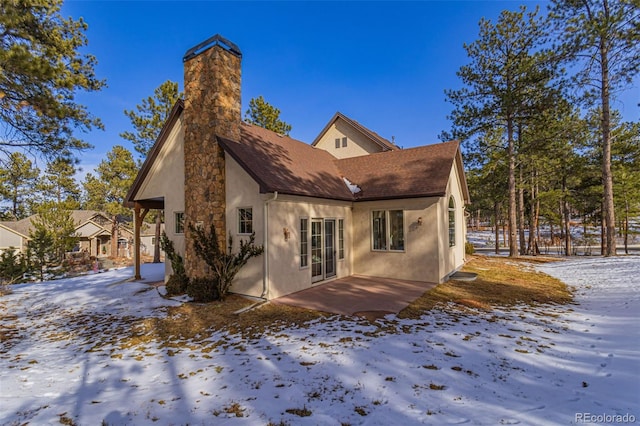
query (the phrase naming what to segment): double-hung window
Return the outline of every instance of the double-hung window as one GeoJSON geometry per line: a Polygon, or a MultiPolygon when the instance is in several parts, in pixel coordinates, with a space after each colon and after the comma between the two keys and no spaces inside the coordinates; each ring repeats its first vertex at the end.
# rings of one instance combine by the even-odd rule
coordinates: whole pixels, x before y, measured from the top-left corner
{"type": "Polygon", "coordinates": [[[184,212],[175,212],[174,215],[174,222],[175,226],[174,228],[175,234],[184,234],[184,212]]]}
{"type": "Polygon", "coordinates": [[[252,207],[247,207],[243,208],[238,208],[238,234],[252,234],[253,230],[252,207]]]}
{"type": "Polygon", "coordinates": [[[401,210],[376,210],[372,212],[372,249],[375,251],[405,251],[404,226],[404,212],[401,210]]]}

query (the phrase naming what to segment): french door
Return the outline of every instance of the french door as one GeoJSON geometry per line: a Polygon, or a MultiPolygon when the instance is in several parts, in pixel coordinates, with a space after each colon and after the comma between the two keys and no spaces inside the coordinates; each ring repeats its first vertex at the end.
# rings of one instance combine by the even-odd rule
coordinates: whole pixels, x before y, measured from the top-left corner
{"type": "Polygon", "coordinates": [[[311,219],[311,256],[312,282],[318,282],[336,276],[336,254],[335,237],[336,223],[335,219],[311,219]]]}

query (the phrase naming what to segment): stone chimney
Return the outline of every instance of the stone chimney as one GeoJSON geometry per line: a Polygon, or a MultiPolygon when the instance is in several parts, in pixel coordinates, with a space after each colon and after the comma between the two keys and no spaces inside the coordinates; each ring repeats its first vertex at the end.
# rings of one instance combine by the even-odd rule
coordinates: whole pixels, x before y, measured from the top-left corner
{"type": "Polygon", "coordinates": [[[208,273],[206,264],[196,256],[188,225],[203,226],[206,231],[214,223],[220,246],[227,248],[225,212],[225,166],[224,153],[216,141],[216,135],[239,141],[241,121],[241,53],[237,46],[218,34],[188,50],[183,58],[184,66],[184,88],[185,96],[183,116],[184,131],[185,185],[185,267],[187,275],[191,278],[204,276],[208,273]]]}

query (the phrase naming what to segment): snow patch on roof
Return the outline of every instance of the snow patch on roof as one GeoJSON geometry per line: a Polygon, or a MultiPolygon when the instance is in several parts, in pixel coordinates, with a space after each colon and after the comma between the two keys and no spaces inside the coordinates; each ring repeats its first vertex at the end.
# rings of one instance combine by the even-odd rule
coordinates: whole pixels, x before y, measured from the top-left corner
{"type": "Polygon", "coordinates": [[[352,183],[345,177],[343,177],[343,179],[347,187],[348,187],[352,194],[356,194],[360,192],[361,192],[361,188],[357,185],[352,183]]]}

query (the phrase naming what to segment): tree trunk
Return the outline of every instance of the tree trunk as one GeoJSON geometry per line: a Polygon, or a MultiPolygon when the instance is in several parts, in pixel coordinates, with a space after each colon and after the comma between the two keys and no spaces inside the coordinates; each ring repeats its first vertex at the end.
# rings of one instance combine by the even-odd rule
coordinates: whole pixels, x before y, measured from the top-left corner
{"type": "Polygon", "coordinates": [[[500,211],[498,202],[494,202],[494,210],[495,232],[495,254],[499,254],[500,246],[499,248],[500,245],[499,240],[500,242],[499,221],[500,211]]]}
{"type": "Polygon", "coordinates": [[[565,256],[571,256],[571,246],[570,223],[570,218],[569,205],[566,193],[566,177],[563,176],[562,182],[562,186],[563,198],[562,204],[564,228],[565,240],[565,256]]]}
{"type": "Polygon", "coordinates": [[[118,224],[117,215],[114,215],[112,218],[111,243],[111,257],[118,257],[118,224]]]}
{"type": "Polygon", "coordinates": [[[507,121],[508,153],[508,190],[509,194],[508,213],[508,225],[509,247],[509,257],[516,257],[518,254],[516,236],[517,217],[516,210],[516,191],[515,170],[516,164],[514,140],[513,137],[514,132],[512,119],[510,117],[507,121]]]}
{"type": "Polygon", "coordinates": [[[154,249],[154,254],[153,263],[160,263],[160,239],[162,219],[161,214],[161,210],[158,210],[156,214],[155,240],[154,249]]]}
{"type": "Polygon", "coordinates": [[[625,199],[625,207],[624,228],[624,246],[625,254],[629,255],[628,247],[629,225],[629,203],[628,199],[625,199]]]}
{"type": "Polygon", "coordinates": [[[537,182],[536,173],[532,170],[532,181],[530,199],[529,224],[529,230],[528,253],[534,256],[540,254],[537,241],[538,241],[538,237],[537,233],[538,227],[539,203],[537,199],[537,182]]]}
{"type": "MultiPolygon", "coordinates": [[[[603,154],[602,173],[604,192],[603,201],[604,207],[605,233],[605,256],[616,256],[616,245],[615,214],[612,171],[611,170],[611,149],[610,118],[610,99],[609,76],[609,63],[607,42],[604,36],[601,36],[600,41],[601,89],[602,117],[601,123],[602,133],[603,154]]],[[[605,0],[604,5],[604,9],[608,20],[608,12],[607,3],[605,0]]]]}
{"type": "Polygon", "coordinates": [[[519,251],[520,255],[524,255],[526,252],[525,227],[525,223],[524,186],[522,164],[519,168],[519,176],[518,199],[518,225],[519,247],[520,245],[519,251]]]}

